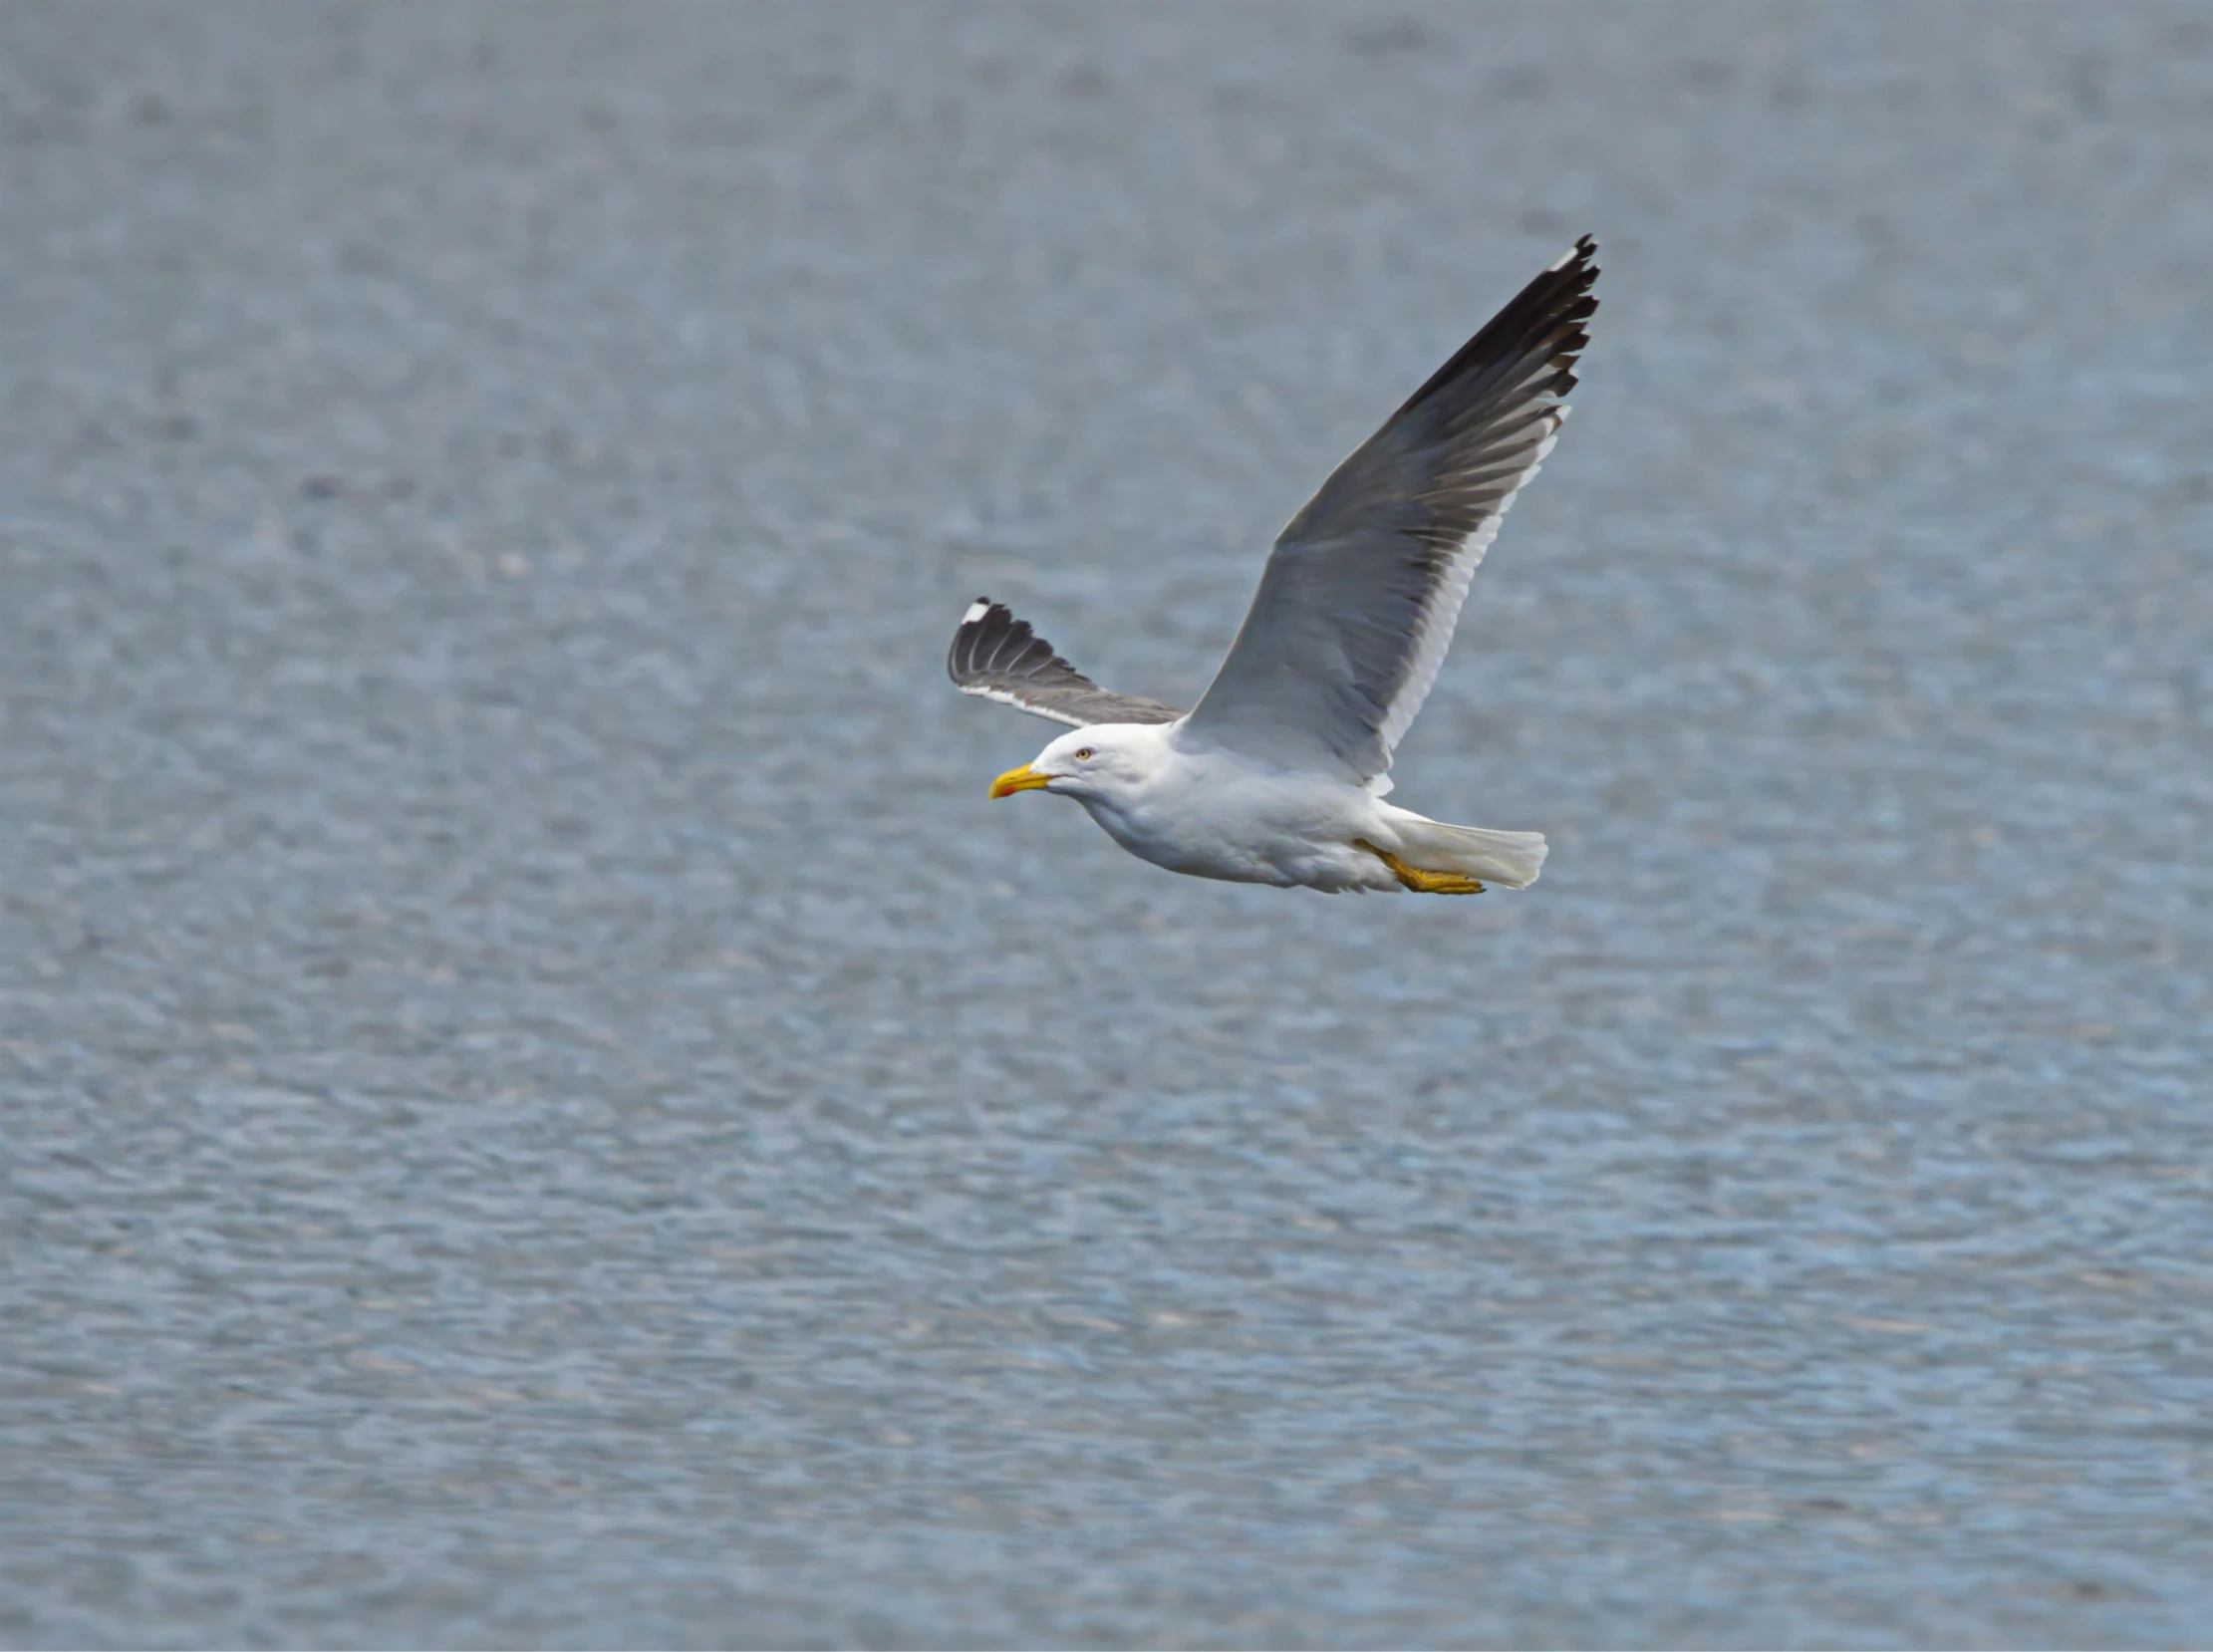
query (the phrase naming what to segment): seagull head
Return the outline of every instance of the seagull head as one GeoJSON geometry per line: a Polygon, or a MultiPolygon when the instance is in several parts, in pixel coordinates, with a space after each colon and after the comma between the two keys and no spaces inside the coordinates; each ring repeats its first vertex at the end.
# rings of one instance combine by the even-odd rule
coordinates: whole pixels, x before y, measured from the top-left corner
{"type": "Polygon", "coordinates": [[[1082,726],[1050,742],[1032,762],[1002,774],[992,784],[989,795],[996,800],[1025,790],[1044,790],[1090,802],[1111,802],[1140,786],[1157,771],[1167,754],[1167,732],[1162,725],[1126,723],[1082,726]]]}

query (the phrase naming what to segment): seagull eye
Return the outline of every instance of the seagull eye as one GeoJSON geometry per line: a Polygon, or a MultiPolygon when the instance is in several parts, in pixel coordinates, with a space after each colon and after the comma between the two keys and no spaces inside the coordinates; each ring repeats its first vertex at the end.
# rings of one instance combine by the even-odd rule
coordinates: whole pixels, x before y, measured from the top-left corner
{"type": "Polygon", "coordinates": [[[1094,749],[1089,747],[1083,747],[1076,750],[1074,755],[1077,760],[1087,760],[1094,756],[1094,749]]]}

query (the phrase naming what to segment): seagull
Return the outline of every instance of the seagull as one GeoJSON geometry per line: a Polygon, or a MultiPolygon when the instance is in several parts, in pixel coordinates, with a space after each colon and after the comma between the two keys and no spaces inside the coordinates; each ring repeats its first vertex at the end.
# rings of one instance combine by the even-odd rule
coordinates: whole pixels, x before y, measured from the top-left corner
{"type": "Polygon", "coordinates": [[[993,780],[992,799],[1034,789],[1073,798],[1128,852],[1178,874],[1282,887],[1459,895],[1533,884],[1547,852],[1542,834],[1448,825],[1387,803],[1391,757],[1433,687],[1471,581],[1510,506],[1554,444],[1595,308],[1596,241],[1586,234],[1535,278],[1341,464],[1277,537],[1245,620],[1212,684],[1192,710],[1099,688],[1002,604],[980,597],[966,611],[951,648],[948,671],[959,689],[1072,726],[1030,762],[993,780]]]}

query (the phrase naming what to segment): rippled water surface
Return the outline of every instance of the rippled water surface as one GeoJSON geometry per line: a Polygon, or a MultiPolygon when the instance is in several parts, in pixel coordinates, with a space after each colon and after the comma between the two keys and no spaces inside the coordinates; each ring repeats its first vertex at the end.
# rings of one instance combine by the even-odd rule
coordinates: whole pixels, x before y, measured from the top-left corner
{"type": "Polygon", "coordinates": [[[7,1643],[2202,1643],[2213,1624],[2213,578],[2212,18],[2194,8],[109,8],[91,2],[0,13],[0,1629],[7,1643]],[[1443,818],[1550,833],[1543,883],[1479,901],[1327,898],[1175,879],[1126,857],[1065,802],[981,795],[1052,730],[945,688],[944,643],[977,591],[1008,599],[1104,682],[1188,703],[1237,627],[1266,541],[1325,471],[1515,287],[1585,227],[1604,238],[1603,301],[1575,421],[1489,558],[1447,671],[1399,765],[1399,800],[1443,818]]]}

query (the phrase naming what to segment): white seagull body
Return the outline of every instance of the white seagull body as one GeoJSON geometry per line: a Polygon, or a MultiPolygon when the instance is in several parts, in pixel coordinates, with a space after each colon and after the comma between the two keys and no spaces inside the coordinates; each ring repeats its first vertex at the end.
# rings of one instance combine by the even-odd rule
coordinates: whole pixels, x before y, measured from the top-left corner
{"type": "Polygon", "coordinates": [[[1278,537],[1251,608],[1214,683],[1192,711],[1100,689],[1001,605],[978,598],[958,628],[948,668],[960,688],[1074,726],[1029,763],[996,779],[993,798],[1033,789],[1074,797],[1125,850],[1176,873],[1309,889],[1465,894],[1533,883],[1547,851],[1541,834],[1445,825],[1388,803],[1390,758],[1435,682],[1470,582],[1506,511],[1556,439],[1594,300],[1595,244],[1587,235],[1536,278],[1342,464],[1278,537]]]}

